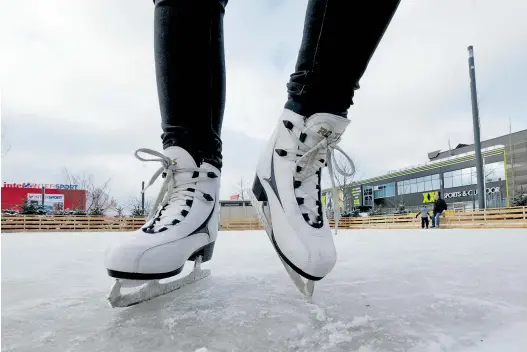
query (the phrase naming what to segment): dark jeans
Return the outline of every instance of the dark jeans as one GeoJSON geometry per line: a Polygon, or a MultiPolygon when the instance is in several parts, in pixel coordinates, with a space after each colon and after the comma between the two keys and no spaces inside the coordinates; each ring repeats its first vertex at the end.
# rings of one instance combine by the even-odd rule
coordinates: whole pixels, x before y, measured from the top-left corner
{"type": "Polygon", "coordinates": [[[428,217],[425,218],[421,218],[421,227],[424,228],[425,228],[425,225],[427,229],[429,226],[429,221],[428,217]]]}
{"type": "Polygon", "coordinates": [[[440,219],[441,213],[439,212],[437,212],[433,214],[432,221],[432,227],[440,227],[440,219]]]}
{"type": "MultiPolygon", "coordinates": [[[[227,0],[156,0],[154,19],[156,73],[163,132],[162,137],[163,147],[180,146],[190,152],[198,162],[205,161],[222,168],[222,151],[221,130],[225,105],[225,92],[226,86],[223,29],[223,19],[227,0]]],[[[399,4],[400,0],[369,1],[365,0],[308,0],[303,36],[295,69],[287,85],[288,98],[285,104],[286,108],[306,117],[318,112],[328,112],[346,117],[348,108],[353,104],[354,89],[358,89],[360,80],[399,4]]]]}

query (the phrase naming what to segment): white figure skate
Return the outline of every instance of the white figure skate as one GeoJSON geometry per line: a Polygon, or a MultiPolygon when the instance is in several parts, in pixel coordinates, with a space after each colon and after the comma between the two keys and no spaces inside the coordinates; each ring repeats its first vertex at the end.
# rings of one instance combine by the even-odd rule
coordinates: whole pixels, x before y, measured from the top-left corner
{"type": "Polygon", "coordinates": [[[210,275],[210,270],[201,270],[201,263],[209,261],[212,257],[218,229],[220,171],[212,165],[204,163],[198,168],[193,158],[184,149],[177,147],[169,147],[164,154],[147,149],[138,149],[135,156],[142,161],[159,161],[164,165],[156,171],[145,190],[161,175],[166,179],[145,224],[125,241],[107,250],[105,260],[108,275],[116,279],[108,296],[111,307],[127,307],[154,298],[180,288],[210,275]],[[175,281],[164,283],[158,281],[173,277],[181,273],[187,260],[195,262],[194,270],[186,276],[175,281]],[[137,291],[129,294],[121,294],[121,287],[134,287],[146,284],[137,291]],[[155,159],[144,159],[139,156],[139,151],[159,157],[155,159]]]}
{"type": "Polygon", "coordinates": [[[350,120],[335,115],[324,113],[315,114],[306,119],[302,116],[285,109],[271,138],[258,163],[253,189],[255,207],[270,239],[288,273],[300,292],[308,296],[313,294],[314,282],[322,279],[332,270],[336,262],[336,252],[329,223],[321,202],[321,170],[326,164],[331,178],[336,224],[337,232],[340,215],[340,208],[334,182],[333,166],[341,174],[351,176],[356,171],[353,162],[337,145],[350,120]],[[334,160],[334,149],[339,150],[346,158],[351,166],[351,172],[344,172],[334,160]]]}

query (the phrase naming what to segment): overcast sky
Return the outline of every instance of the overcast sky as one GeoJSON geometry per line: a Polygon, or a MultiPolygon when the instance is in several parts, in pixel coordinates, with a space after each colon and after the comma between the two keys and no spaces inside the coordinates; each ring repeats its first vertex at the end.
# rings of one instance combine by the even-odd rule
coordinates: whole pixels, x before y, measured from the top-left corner
{"type": "MultiPolygon", "coordinates": [[[[2,182],[61,183],[64,167],[73,173],[90,173],[100,182],[111,177],[112,194],[121,201],[139,193],[141,181],[148,180],[159,164],[139,162],[133,155],[137,148],[161,149],[159,109],[155,81],[153,50],[153,5],[151,0],[73,0],[18,0],[3,2],[0,19],[2,41],[1,66],[1,115],[3,132],[2,149],[12,147],[2,161],[2,182]]],[[[523,0],[441,0],[403,0],[356,93],[355,103],[348,114],[352,121],[340,146],[355,160],[362,178],[378,175],[387,171],[427,161],[427,152],[448,147],[448,138],[452,143],[473,143],[467,45],[474,45],[483,140],[508,133],[510,117],[513,131],[527,129],[527,71],[524,66],[527,61],[527,2],[523,0]]],[[[221,195],[224,200],[234,193],[241,177],[250,185],[257,158],[273,128],[286,98],[286,82],[293,69],[301,38],[306,0],[230,0],[225,17],[227,68],[227,105],[223,126],[224,164],[221,195]]],[[[343,51],[352,49],[352,43],[343,43],[343,51]]]]}

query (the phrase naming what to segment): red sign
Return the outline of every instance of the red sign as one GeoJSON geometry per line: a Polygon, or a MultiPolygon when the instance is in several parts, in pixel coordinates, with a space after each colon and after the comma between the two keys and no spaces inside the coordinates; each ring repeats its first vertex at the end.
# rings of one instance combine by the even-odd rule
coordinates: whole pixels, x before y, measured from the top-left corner
{"type": "MultiPolygon", "coordinates": [[[[8,186],[1,188],[1,209],[4,210],[8,209],[21,210],[19,207],[27,199],[40,198],[35,194],[42,194],[42,188],[34,188],[12,187],[8,186]]],[[[51,189],[45,188],[45,195],[63,195],[63,205],[64,209],[74,209],[85,210],[86,206],[87,190],[64,189],[54,188],[51,189]]],[[[54,198],[49,196],[45,198],[54,198]]]]}

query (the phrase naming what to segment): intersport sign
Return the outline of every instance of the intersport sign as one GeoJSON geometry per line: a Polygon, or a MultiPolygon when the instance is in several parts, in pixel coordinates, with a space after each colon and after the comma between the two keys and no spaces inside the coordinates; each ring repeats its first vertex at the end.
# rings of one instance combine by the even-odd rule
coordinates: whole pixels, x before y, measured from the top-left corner
{"type": "Polygon", "coordinates": [[[79,185],[75,184],[43,184],[27,182],[21,183],[8,183],[4,182],[2,187],[9,188],[41,188],[43,187],[47,189],[71,190],[75,190],[79,189],[79,185]]]}

